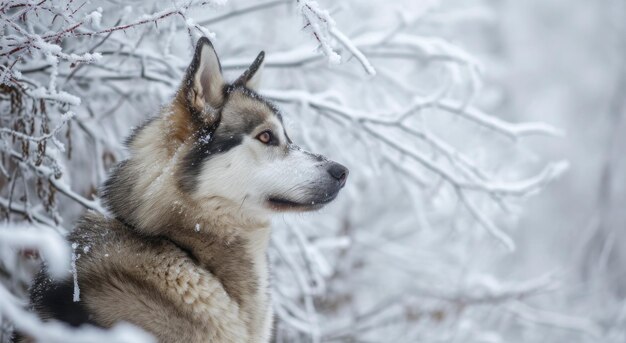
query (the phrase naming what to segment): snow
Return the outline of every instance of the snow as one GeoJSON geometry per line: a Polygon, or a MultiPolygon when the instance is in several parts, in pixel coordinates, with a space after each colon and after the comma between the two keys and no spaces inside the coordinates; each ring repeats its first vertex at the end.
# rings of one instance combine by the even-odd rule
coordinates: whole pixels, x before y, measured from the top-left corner
{"type": "MultiPolygon", "coordinates": [[[[505,2],[439,0],[417,1],[350,0],[342,2],[304,0],[282,1],[164,1],[126,6],[113,2],[37,2],[0,13],[0,84],[0,112],[7,113],[0,128],[0,271],[0,343],[5,343],[3,327],[14,326],[48,342],[144,342],[152,339],[136,328],[123,324],[106,331],[87,326],[78,330],[40,321],[25,309],[26,289],[38,261],[26,256],[37,251],[54,279],[73,277],[75,302],[81,300],[76,264],[92,247],[69,245],[63,240],[85,209],[106,213],[95,191],[116,163],[129,156],[121,141],[129,132],[171,99],[189,62],[196,38],[207,35],[216,47],[227,79],[237,77],[262,49],[266,52],[264,79],[259,93],[279,105],[289,137],[305,148],[347,165],[351,172],[348,183],[336,201],[317,213],[278,216],[274,222],[270,252],[273,304],[277,316],[274,341],[521,342],[623,342],[626,338],[626,307],[623,297],[625,256],[623,226],[624,186],[622,68],[623,5],[566,0],[505,2]],[[4,90],[17,85],[18,95],[4,90]],[[14,112],[15,98],[23,106],[14,112]]],[[[192,229],[199,234],[211,229],[198,222],[192,229]]],[[[160,173],[174,173],[170,164],[160,173]]]]}
{"type": "Polygon", "coordinates": [[[298,0],[298,9],[302,16],[305,24],[305,28],[310,31],[315,40],[319,43],[319,47],[327,58],[330,64],[339,64],[341,60],[341,56],[332,48],[332,41],[330,37],[331,30],[335,28],[335,22],[330,16],[327,10],[322,10],[316,1],[306,0],[298,0]]]}
{"type": "Polygon", "coordinates": [[[71,271],[73,278],[73,302],[77,302],[80,301],[80,290],[78,282],[78,274],[77,270],[76,261],[80,258],[80,254],[77,254],[76,251],[78,247],[78,243],[74,243],[73,242],[72,247],[71,271]]]}
{"type": "Polygon", "coordinates": [[[61,343],[96,343],[100,342],[123,343],[149,343],[156,342],[154,338],[147,334],[143,331],[127,323],[120,323],[115,325],[109,330],[93,327],[88,325],[75,329],[57,322],[51,321],[43,322],[34,314],[23,309],[22,302],[0,285],[0,317],[9,319],[14,324],[15,328],[23,332],[28,332],[30,336],[40,342],[61,343]]]}
{"type": "Polygon", "coordinates": [[[195,23],[195,21],[191,18],[187,18],[185,22],[185,23],[189,29],[196,29],[201,32],[201,36],[205,36],[212,40],[216,38],[216,36],[214,32],[212,32],[203,26],[195,23]]]}
{"type": "Polygon", "coordinates": [[[66,92],[62,91],[61,92],[51,91],[43,87],[38,88],[28,92],[29,96],[34,97],[32,98],[39,99],[52,100],[57,101],[75,106],[80,106],[81,102],[80,98],[66,92]]]}
{"type": "Polygon", "coordinates": [[[3,249],[13,248],[26,249],[33,249],[41,254],[46,263],[47,268],[50,275],[55,278],[61,278],[67,275],[67,267],[70,261],[70,254],[68,246],[59,233],[49,228],[43,227],[29,227],[21,224],[17,226],[11,225],[12,226],[3,225],[0,229],[0,244],[3,249]]]}
{"type": "Polygon", "coordinates": [[[100,30],[101,28],[102,12],[103,11],[101,7],[100,6],[97,10],[90,13],[85,17],[85,20],[91,24],[91,25],[94,30],[100,30]]]}

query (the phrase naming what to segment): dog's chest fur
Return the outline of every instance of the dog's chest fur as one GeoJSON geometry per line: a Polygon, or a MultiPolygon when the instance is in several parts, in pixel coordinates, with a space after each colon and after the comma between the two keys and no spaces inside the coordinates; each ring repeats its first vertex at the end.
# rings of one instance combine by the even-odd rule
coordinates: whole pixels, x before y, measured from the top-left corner
{"type": "Polygon", "coordinates": [[[235,235],[227,240],[213,236],[204,231],[186,230],[171,233],[167,236],[147,237],[113,219],[107,219],[97,214],[89,214],[71,237],[78,245],[76,249],[82,255],[77,259],[78,279],[81,290],[81,299],[95,323],[105,326],[110,326],[119,321],[128,321],[144,328],[157,336],[160,342],[265,342],[269,340],[272,317],[268,292],[268,273],[265,253],[269,234],[269,228],[261,228],[244,237],[235,235]]]}

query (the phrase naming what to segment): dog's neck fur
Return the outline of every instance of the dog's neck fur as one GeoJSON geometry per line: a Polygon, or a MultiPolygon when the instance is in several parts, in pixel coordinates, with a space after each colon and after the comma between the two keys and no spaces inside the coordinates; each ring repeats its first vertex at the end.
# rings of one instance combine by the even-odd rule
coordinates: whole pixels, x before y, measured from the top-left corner
{"type": "Polygon", "coordinates": [[[206,232],[198,232],[183,230],[172,233],[168,238],[183,249],[189,252],[199,265],[211,272],[221,283],[223,288],[228,294],[240,307],[242,318],[246,321],[251,334],[263,332],[263,328],[266,324],[267,316],[269,309],[268,278],[268,270],[266,252],[269,240],[270,228],[258,228],[245,234],[229,237],[222,237],[206,232]]]}

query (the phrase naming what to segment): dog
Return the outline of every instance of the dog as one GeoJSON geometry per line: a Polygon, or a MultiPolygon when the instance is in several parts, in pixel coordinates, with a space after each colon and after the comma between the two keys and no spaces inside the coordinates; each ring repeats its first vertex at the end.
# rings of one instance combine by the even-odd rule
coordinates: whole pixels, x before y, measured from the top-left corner
{"type": "Polygon", "coordinates": [[[77,327],[85,323],[107,328],[119,322],[128,322],[143,328],[161,342],[268,342],[271,338],[273,315],[268,285],[268,266],[266,252],[270,235],[270,217],[276,212],[317,210],[333,200],[345,184],[348,174],[347,168],[322,156],[305,151],[292,142],[285,129],[281,113],[275,105],[257,93],[264,57],[262,51],[248,69],[231,84],[223,79],[219,59],[211,42],[203,36],[197,43],[192,61],[171,103],[163,108],[160,114],[133,131],[126,143],[130,157],[118,164],[105,183],[101,196],[109,214],[89,212],[84,215],[68,238],[74,250],[76,279],[51,280],[42,269],[31,288],[31,305],[44,320],[56,319],[77,327]]]}

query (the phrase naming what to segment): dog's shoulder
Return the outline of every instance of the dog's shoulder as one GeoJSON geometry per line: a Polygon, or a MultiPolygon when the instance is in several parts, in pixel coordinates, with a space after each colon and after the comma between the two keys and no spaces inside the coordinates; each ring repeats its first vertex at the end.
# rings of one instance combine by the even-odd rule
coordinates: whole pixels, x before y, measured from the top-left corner
{"type": "Polygon", "coordinates": [[[184,249],[165,237],[146,236],[139,233],[115,219],[95,213],[87,213],[78,223],[76,228],[68,237],[73,250],[73,258],[76,268],[77,286],[71,276],[64,280],[50,280],[43,269],[31,292],[34,306],[44,318],[61,320],[77,326],[86,323],[109,327],[120,321],[133,323],[168,341],[174,341],[167,336],[184,328],[186,341],[195,341],[208,335],[215,335],[215,339],[230,337],[247,337],[246,320],[241,317],[239,304],[231,298],[218,278],[202,266],[184,249]],[[73,296],[78,289],[81,301],[73,302],[73,296]]]}

